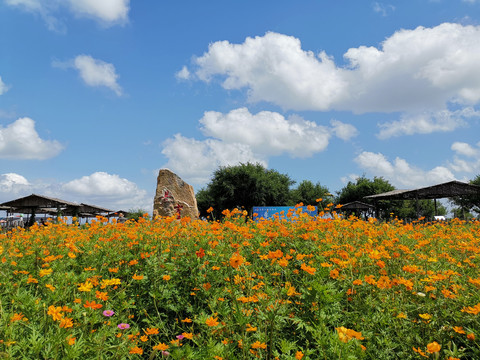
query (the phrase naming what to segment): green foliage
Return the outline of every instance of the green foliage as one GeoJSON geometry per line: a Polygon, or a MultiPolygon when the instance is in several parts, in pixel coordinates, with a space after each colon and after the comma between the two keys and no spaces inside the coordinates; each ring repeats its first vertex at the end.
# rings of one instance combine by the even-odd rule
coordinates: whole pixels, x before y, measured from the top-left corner
{"type": "MultiPolygon", "coordinates": [[[[382,177],[375,177],[371,180],[363,176],[356,179],[356,182],[349,181],[347,185],[337,192],[336,202],[339,204],[346,204],[351,202],[358,201],[373,204],[373,201],[364,199],[365,196],[378,194],[390,191],[395,190],[395,187],[382,177]]],[[[377,205],[380,217],[388,217],[391,212],[398,212],[401,206],[400,202],[386,201],[379,201],[377,205]]]]}
{"type": "Polygon", "coordinates": [[[427,219],[432,219],[436,215],[446,215],[447,211],[445,207],[437,202],[437,210],[435,214],[435,204],[434,200],[423,200],[418,200],[418,206],[416,200],[404,200],[402,206],[398,209],[398,213],[394,213],[394,216],[404,219],[416,219],[419,217],[424,217],[427,219]]]}
{"type": "Polygon", "coordinates": [[[314,184],[308,180],[304,180],[294,189],[290,193],[290,198],[289,205],[295,205],[301,203],[305,205],[317,205],[317,199],[322,199],[321,204],[324,208],[328,203],[329,191],[327,187],[323,186],[319,183],[314,184]]]}
{"type": "MultiPolygon", "coordinates": [[[[453,211],[456,217],[468,219],[473,217],[472,212],[477,213],[475,214],[480,215],[480,195],[473,195],[469,196],[461,196],[450,199],[451,204],[456,207],[453,211]]],[[[469,182],[471,185],[475,185],[480,186],[480,174],[473,179],[469,182]]]]}
{"type": "Polygon", "coordinates": [[[205,189],[200,190],[197,196],[197,203],[201,216],[206,216],[206,210],[212,206],[214,209],[214,214],[216,217],[220,216],[220,212],[226,209],[243,208],[250,211],[253,206],[274,206],[287,205],[289,198],[290,186],[294,184],[294,181],[290,179],[288,175],[281,174],[275,170],[271,170],[267,169],[260,164],[245,163],[235,166],[221,167],[215,171],[212,179],[205,189]]]}
{"type": "Polygon", "coordinates": [[[138,221],[140,218],[145,217],[143,216],[149,212],[145,210],[138,208],[139,209],[131,209],[128,211],[128,215],[126,216],[127,220],[131,220],[138,221]]]}

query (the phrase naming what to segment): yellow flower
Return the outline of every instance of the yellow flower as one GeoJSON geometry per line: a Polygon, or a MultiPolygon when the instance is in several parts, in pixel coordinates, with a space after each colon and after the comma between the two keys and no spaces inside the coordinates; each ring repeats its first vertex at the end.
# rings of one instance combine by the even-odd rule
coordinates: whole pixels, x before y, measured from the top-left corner
{"type": "Polygon", "coordinates": [[[423,313],[425,314],[419,314],[419,317],[425,320],[429,320],[431,319],[431,315],[427,313],[423,313]]]}
{"type": "Polygon", "coordinates": [[[47,269],[43,269],[39,271],[39,276],[42,277],[48,275],[50,275],[53,271],[53,269],[49,268],[47,269]]]}
{"type": "Polygon", "coordinates": [[[78,290],[82,292],[90,292],[93,287],[93,284],[89,281],[88,280],[84,282],[86,283],[80,283],[82,284],[78,285],[78,290]]]}

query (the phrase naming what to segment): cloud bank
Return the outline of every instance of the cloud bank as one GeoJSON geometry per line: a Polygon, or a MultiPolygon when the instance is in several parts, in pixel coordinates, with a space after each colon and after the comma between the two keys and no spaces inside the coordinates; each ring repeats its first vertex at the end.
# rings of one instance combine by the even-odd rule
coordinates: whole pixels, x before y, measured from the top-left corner
{"type": "Polygon", "coordinates": [[[269,159],[274,156],[288,155],[294,158],[302,158],[309,157],[326,149],[332,136],[338,137],[344,140],[348,140],[357,134],[356,128],[351,125],[343,123],[337,120],[332,120],[330,127],[318,125],[314,122],[308,121],[297,115],[293,115],[287,118],[277,112],[263,111],[253,115],[247,108],[239,108],[225,114],[213,111],[207,111],[199,121],[201,125],[200,130],[208,139],[202,141],[186,138],[179,134],[163,143],[162,153],[169,159],[165,166],[180,174],[194,184],[202,184],[208,181],[213,171],[220,166],[227,166],[250,162],[258,162],[266,166],[269,159]]]}
{"type": "Polygon", "coordinates": [[[13,173],[0,174],[0,202],[3,202],[34,193],[78,203],[83,203],[100,206],[114,210],[142,209],[150,212],[153,208],[153,195],[149,196],[148,192],[141,189],[134,183],[115,174],[109,174],[105,172],[96,172],[92,174],[63,183],[52,183],[52,181],[37,179],[29,181],[21,175],[13,173]]]}
{"type": "Polygon", "coordinates": [[[480,61],[480,26],[467,26],[451,23],[444,23],[432,28],[421,27],[411,30],[399,30],[389,37],[378,46],[363,46],[348,49],[344,54],[345,66],[339,66],[324,50],[317,54],[302,49],[300,39],[270,31],[263,36],[249,37],[241,44],[234,44],[227,41],[218,41],[210,44],[207,52],[194,59],[193,69],[183,68],[176,76],[184,78],[195,78],[204,82],[221,81],[221,86],[227,90],[246,90],[248,100],[252,102],[267,101],[285,109],[323,111],[350,111],[354,113],[382,112],[387,113],[400,112],[402,117],[398,121],[381,125],[380,138],[416,133],[428,133],[436,131],[449,131],[464,124],[464,110],[456,111],[448,110],[453,106],[472,110],[480,101],[480,73],[477,68],[480,61]]]}

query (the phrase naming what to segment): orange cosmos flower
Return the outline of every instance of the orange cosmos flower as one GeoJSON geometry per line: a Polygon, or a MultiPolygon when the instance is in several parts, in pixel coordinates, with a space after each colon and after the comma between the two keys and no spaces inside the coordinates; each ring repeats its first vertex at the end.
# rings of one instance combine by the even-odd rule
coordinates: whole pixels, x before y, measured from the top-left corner
{"type": "Polygon", "coordinates": [[[76,338],[77,337],[72,337],[70,336],[66,338],[68,345],[70,345],[70,346],[75,344],[76,338]]]}
{"type": "Polygon", "coordinates": [[[29,320],[21,313],[16,313],[11,317],[10,321],[13,322],[23,320],[29,320]]]}
{"type": "Polygon", "coordinates": [[[428,352],[432,353],[432,354],[440,351],[441,347],[441,345],[434,341],[434,342],[427,344],[427,348],[428,352]]]}
{"type": "Polygon", "coordinates": [[[135,274],[131,277],[135,280],[141,280],[145,277],[143,275],[139,275],[135,274]]]}
{"type": "Polygon", "coordinates": [[[163,275],[162,278],[164,281],[169,281],[171,278],[171,276],[169,275],[163,275]]]}
{"type": "Polygon", "coordinates": [[[158,328],[146,328],[148,329],[144,330],[145,334],[148,335],[154,335],[159,334],[159,332],[158,328]]]}
{"type": "Polygon", "coordinates": [[[107,301],[109,298],[109,297],[107,292],[104,292],[96,291],[96,293],[95,297],[103,301],[107,301]]]}
{"type": "Polygon", "coordinates": [[[465,312],[475,315],[477,315],[479,312],[480,314],[480,303],[478,303],[478,304],[472,307],[465,307],[460,311],[465,312]]]}
{"type": "Polygon", "coordinates": [[[59,323],[60,328],[68,328],[73,327],[73,320],[74,319],[65,317],[60,320],[60,325],[59,323]]]}
{"type": "Polygon", "coordinates": [[[302,263],[301,268],[303,270],[311,275],[314,275],[316,271],[317,270],[313,267],[311,267],[307,265],[304,263],[302,263]]]}
{"type": "Polygon", "coordinates": [[[153,347],[154,350],[162,351],[166,351],[169,347],[170,346],[164,343],[159,343],[161,344],[158,344],[154,346],[153,347]]]}
{"type": "Polygon", "coordinates": [[[184,338],[188,339],[192,339],[194,334],[192,333],[188,333],[184,332],[181,334],[185,337],[184,338]]]}
{"type": "Polygon", "coordinates": [[[49,306],[47,314],[52,316],[52,317],[54,321],[58,321],[62,319],[64,315],[63,315],[61,307],[56,307],[52,305],[50,306],[49,306]]]}
{"type": "Polygon", "coordinates": [[[235,253],[234,253],[230,259],[230,264],[233,268],[237,269],[240,265],[241,266],[245,259],[237,252],[235,253]]]}
{"type": "Polygon", "coordinates": [[[304,355],[301,351],[297,351],[295,355],[295,359],[300,360],[302,359],[304,355]]]}
{"type": "Polygon", "coordinates": [[[257,341],[255,342],[251,345],[252,350],[253,349],[266,349],[267,347],[266,343],[262,343],[258,341],[257,341]]]}
{"type": "Polygon", "coordinates": [[[130,349],[129,353],[132,354],[137,354],[142,355],[143,353],[143,349],[142,349],[138,347],[134,347],[130,349]]]}
{"type": "Polygon", "coordinates": [[[186,323],[190,323],[193,321],[191,319],[187,317],[188,318],[186,318],[180,321],[186,323]]]}
{"type": "Polygon", "coordinates": [[[213,317],[209,317],[205,322],[209,327],[213,327],[218,325],[219,324],[218,319],[219,318],[215,318],[212,316],[213,317]]]}
{"type": "Polygon", "coordinates": [[[95,301],[91,301],[91,302],[87,300],[83,306],[86,308],[97,309],[99,309],[103,307],[103,305],[101,304],[96,303],[95,301]]]}

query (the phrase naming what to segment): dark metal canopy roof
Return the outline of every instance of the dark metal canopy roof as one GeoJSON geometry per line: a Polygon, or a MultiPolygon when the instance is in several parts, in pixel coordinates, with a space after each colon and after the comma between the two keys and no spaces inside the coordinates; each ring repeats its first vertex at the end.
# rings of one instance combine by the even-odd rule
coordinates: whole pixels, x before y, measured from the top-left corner
{"type": "Polygon", "coordinates": [[[388,192],[364,197],[364,199],[381,200],[398,200],[421,199],[437,199],[468,195],[480,195],[480,186],[470,184],[458,181],[452,181],[448,182],[426,187],[411,190],[395,190],[388,192]]]}
{"type": "Polygon", "coordinates": [[[54,214],[60,209],[63,215],[78,215],[83,217],[90,216],[96,216],[97,214],[110,213],[113,211],[112,210],[93,205],[86,204],[82,203],[80,204],[59,199],[47,197],[41,195],[33,194],[28,196],[0,204],[0,209],[18,212],[27,212],[27,210],[33,210],[37,213],[41,213],[54,214]]]}
{"type": "Polygon", "coordinates": [[[70,206],[79,206],[79,204],[55,198],[52,198],[40,195],[35,194],[31,194],[31,195],[17,199],[2,203],[0,206],[11,208],[17,210],[41,208],[53,208],[55,209],[70,206]]]}
{"type": "Polygon", "coordinates": [[[343,206],[339,209],[343,211],[344,210],[370,210],[375,208],[373,205],[369,204],[359,201],[355,201],[342,205],[343,206]]]}

